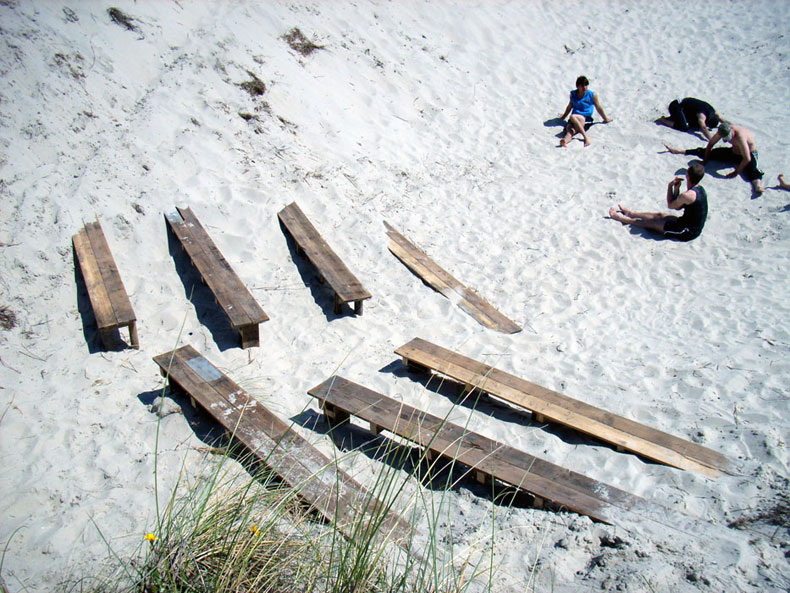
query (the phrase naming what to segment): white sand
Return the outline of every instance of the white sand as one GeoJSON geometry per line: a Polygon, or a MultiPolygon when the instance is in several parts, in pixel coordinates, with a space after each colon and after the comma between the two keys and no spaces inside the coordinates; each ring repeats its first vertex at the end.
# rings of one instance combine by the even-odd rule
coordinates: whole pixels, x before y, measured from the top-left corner
{"type": "MultiPolygon", "coordinates": [[[[702,236],[688,245],[659,240],[604,218],[617,201],[636,209],[662,209],[667,181],[691,159],[665,154],[661,143],[701,147],[702,140],[652,123],[677,96],[698,96],[755,132],[768,187],[782,170],[790,174],[788,2],[618,2],[165,2],[120,0],[115,5],[134,18],[139,32],[126,31],[107,17],[108,2],[0,2],[0,303],[17,313],[17,327],[0,333],[1,542],[7,547],[1,574],[11,591],[52,591],[58,579],[96,564],[107,552],[97,527],[122,555],[153,527],[153,470],[157,417],[146,408],[163,384],[151,357],[180,344],[191,344],[286,420],[316,406],[305,391],[334,372],[439,415],[448,412],[453,401],[402,372],[392,350],[417,335],[574,397],[718,450],[733,460],[738,475],[715,479],[654,464],[566,432],[541,429],[526,415],[499,406],[453,412],[475,430],[670,508],[611,528],[573,514],[499,507],[496,586],[501,590],[580,591],[785,591],[790,588],[789,531],[760,520],[739,531],[726,524],[776,507],[788,493],[790,348],[790,193],[773,189],[753,200],[748,182],[706,175],[711,212],[702,236]],[[261,326],[261,348],[239,350],[220,312],[199,320],[169,253],[163,212],[189,204],[272,320],[261,326]],[[98,215],[138,317],[142,350],[104,351],[79,312],[70,236],[98,215]],[[373,295],[362,317],[331,315],[331,296],[304,262],[295,267],[275,213],[294,199],[373,295]],[[385,219],[526,329],[515,336],[489,331],[414,276],[387,251],[385,219]],[[559,128],[543,125],[561,112],[577,75],[586,73],[613,123],[591,129],[592,147],[557,148],[559,128]],[[300,57],[280,38],[295,26],[326,48],[300,57]],[[237,85],[250,79],[249,70],[266,84],[266,94],[255,99],[237,85]],[[616,535],[625,542],[619,549],[601,544],[616,535]]],[[[204,445],[181,413],[162,419],[158,456],[161,493],[168,493],[182,463],[197,468],[204,445]]],[[[449,497],[458,552],[489,537],[491,506],[485,492],[467,480],[449,497]]],[[[370,482],[382,466],[360,453],[346,463],[360,480],[370,482]]],[[[299,431],[330,455],[336,450],[328,437],[303,427],[299,431]]]]}

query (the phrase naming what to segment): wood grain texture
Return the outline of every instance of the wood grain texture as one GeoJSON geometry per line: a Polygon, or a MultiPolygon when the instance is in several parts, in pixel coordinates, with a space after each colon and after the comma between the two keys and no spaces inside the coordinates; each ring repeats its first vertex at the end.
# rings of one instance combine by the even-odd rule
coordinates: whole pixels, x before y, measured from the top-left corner
{"type": "Polygon", "coordinates": [[[413,244],[389,224],[384,222],[390,239],[389,250],[411,270],[430,286],[452,301],[456,302],[457,306],[486,327],[508,334],[520,332],[522,328],[505,316],[474,291],[461,283],[437,264],[423,251],[413,244]]]}
{"type": "Polygon", "coordinates": [[[730,462],[726,457],[715,451],[588,404],[522,379],[416,337],[415,339],[394,351],[406,360],[426,367],[471,387],[475,388],[539,415],[551,421],[568,426],[643,457],[678,468],[695,471],[714,477],[729,470],[730,462]]]}
{"type": "Polygon", "coordinates": [[[175,235],[179,240],[204,281],[214,295],[216,301],[229,318],[231,326],[242,334],[242,347],[257,346],[258,341],[250,327],[268,320],[269,318],[216,246],[189,207],[177,208],[177,212],[166,215],[165,219],[175,235]]]}
{"type": "Polygon", "coordinates": [[[563,507],[605,523],[612,523],[615,514],[608,511],[613,507],[628,511],[646,504],[644,500],[621,490],[556,465],[437,417],[390,398],[339,376],[333,376],[307,392],[322,402],[369,422],[376,430],[384,429],[416,443],[436,455],[456,460],[473,470],[529,492],[563,507]]]}
{"type": "Polygon", "coordinates": [[[309,261],[313,264],[335,293],[340,303],[357,302],[371,298],[371,294],[363,287],[361,283],[331,248],[304,214],[296,203],[292,202],[278,213],[278,217],[283,226],[292,237],[309,261]]]}
{"type": "MultiPolygon", "coordinates": [[[[380,502],[361,485],[337,467],[336,463],[322,454],[287,424],[251,396],[189,345],[160,355],[153,358],[164,375],[187,392],[193,400],[268,467],[297,492],[300,497],[349,537],[359,536],[356,532],[360,519],[367,521],[366,515],[379,513],[380,502]]],[[[382,533],[399,542],[405,541],[410,532],[410,526],[392,512],[383,513],[382,533]]]]}

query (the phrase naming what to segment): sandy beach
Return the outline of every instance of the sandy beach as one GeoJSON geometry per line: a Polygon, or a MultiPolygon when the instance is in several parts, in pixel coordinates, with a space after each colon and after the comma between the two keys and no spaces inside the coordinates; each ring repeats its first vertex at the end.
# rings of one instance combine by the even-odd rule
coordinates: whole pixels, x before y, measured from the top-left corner
{"type": "MultiPolygon", "coordinates": [[[[189,343],[329,457],[342,454],[316,422],[321,411],[306,391],[334,373],[536,456],[648,500],[656,509],[609,526],[576,514],[519,506],[495,508],[485,487],[464,479],[447,497],[452,534],[445,543],[461,554],[496,531],[495,591],[750,591],[766,593],[790,591],[790,289],[790,192],[775,188],[778,173],[789,174],[790,4],[784,1],[639,1],[239,2],[121,0],[117,3],[7,0],[0,2],[0,392],[0,541],[4,549],[0,575],[11,593],[55,591],[62,579],[92,571],[108,557],[106,539],[119,554],[132,551],[154,524],[154,462],[161,496],[168,495],[180,473],[200,466],[213,435],[210,422],[168,397],[162,421],[150,407],[165,385],[151,357],[189,343]],[[732,461],[732,472],[715,478],[652,463],[498,402],[459,406],[453,389],[434,390],[404,368],[393,350],[417,336],[561,393],[717,451],[732,461]],[[767,191],[757,197],[744,179],[726,179],[730,167],[707,168],[708,218],[701,237],[685,244],[607,219],[611,206],[665,211],[666,184],[694,159],[668,153],[663,144],[704,148],[705,138],[654,124],[674,98],[689,96],[710,101],[725,118],[754,132],[767,191]],[[164,220],[178,205],[190,207],[270,319],[260,326],[260,346],[244,350],[206,288],[198,287],[164,220]],[[99,219],[136,314],[141,349],[106,350],[101,342],[71,245],[83,223],[99,219]],[[333,312],[332,293],[307,261],[297,258],[276,217],[294,200],[371,294],[362,316],[333,312]],[[524,330],[507,335],[484,327],[409,271],[388,250],[385,220],[524,330]],[[613,122],[591,126],[589,148],[577,138],[560,149],[561,115],[577,76],[584,74],[613,122]],[[306,56],[292,49],[284,36],[296,28],[319,48],[306,56]],[[130,29],[110,18],[111,6],[132,18],[130,29]]],[[[350,453],[340,463],[361,484],[371,483],[383,463],[362,453],[350,453]]]]}

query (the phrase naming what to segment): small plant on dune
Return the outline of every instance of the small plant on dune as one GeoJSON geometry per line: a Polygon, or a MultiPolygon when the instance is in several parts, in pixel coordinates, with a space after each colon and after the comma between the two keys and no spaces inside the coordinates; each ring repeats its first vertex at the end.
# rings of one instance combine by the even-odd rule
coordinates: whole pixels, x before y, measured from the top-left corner
{"type": "Polygon", "coordinates": [[[0,306],[0,327],[5,330],[10,330],[17,326],[17,318],[15,312],[6,306],[0,306]]]}
{"type": "Polygon", "coordinates": [[[115,7],[112,7],[107,10],[107,12],[113,22],[119,25],[124,27],[130,31],[138,31],[137,27],[134,24],[134,20],[119,9],[115,7]]]}
{"type": "Polygon", "coordinates": [[[290,48],[303,56],[307,56],[318,50],[323,49],[325,46],[318,45],[306,37],[299,28],[294,27],[286,34],[281,37],[286,41],[290,48]]]}
{"type": "Polygon", "coordinates": [[[249,81],[239,83],[239,86],[253,97],[257,97],[263,95],[266,91],[266,87],[263,81],[258,78],[254,73],[248,70],[247,72],[251,78],[249,81]]]}

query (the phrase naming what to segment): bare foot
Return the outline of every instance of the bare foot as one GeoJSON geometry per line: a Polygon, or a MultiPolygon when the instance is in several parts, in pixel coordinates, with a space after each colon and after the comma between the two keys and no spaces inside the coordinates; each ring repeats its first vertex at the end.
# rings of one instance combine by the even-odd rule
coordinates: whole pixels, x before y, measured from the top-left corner
{"type": "Polygon", "coordinates": [[[633,218],[633,212],[619,204],[618,205],[618,211],[629,217],[633,218]]]}
{"type": "Polygon", "coordinates": [[[783,174],[779,174],[777,178],[779,182],[779,186],[781,189],[790,190],[790,184],[789,184],[785,181],[784,176],[783,174]]]}
{"type": "Polygon", "coordinates": [[[684,154],[685,151],[669,145],[665,143],[664,145],[665,147],[670,153],[675,154],[684,154]]]}
{"type": "Polygon", "coordinates": [[[760,180],[758,179],[753,181],[753,185],[754,191],[759,195],[764,194],[765,190],[760,180]]]}
{"type": "Polygon", "coordinates": [[[609,209],[609,217],[614,220],[620,222],[624,224],[625,224],[629,221],[613,207],[609,209]]]}
{"type": "Polygon", "coordinates": [[[587,136],[585,136],[584,139],[584,145],[585,147],[590,146],[591,142],[587,136]]]}
{"type": "Polygon", "coordinates": [[[560,141],[560,147],[561,147],[565,148],[567,145],[567,140],[566,138],[562,138],[560,141]]]}

